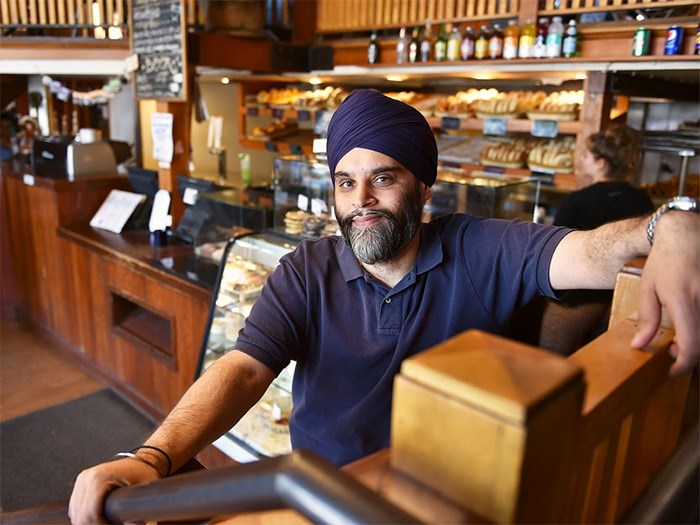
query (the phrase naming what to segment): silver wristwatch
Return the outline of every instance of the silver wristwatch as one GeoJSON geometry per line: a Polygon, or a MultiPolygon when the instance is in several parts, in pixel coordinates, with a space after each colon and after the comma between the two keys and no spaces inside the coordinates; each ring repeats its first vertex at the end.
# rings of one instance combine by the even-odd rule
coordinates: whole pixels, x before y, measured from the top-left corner
{"type": "Polygon", "coordinates": [[[648,240],[650,245],[653,245],[653,240],[656,226],[660,218],[666,213],[673,210],[686,211],[691,212],[700,213],[700,207],[698,199],[696,199],[686,196],[678,196],[669,200],[656,210],[649,220],[646,231],[648,240]]]}

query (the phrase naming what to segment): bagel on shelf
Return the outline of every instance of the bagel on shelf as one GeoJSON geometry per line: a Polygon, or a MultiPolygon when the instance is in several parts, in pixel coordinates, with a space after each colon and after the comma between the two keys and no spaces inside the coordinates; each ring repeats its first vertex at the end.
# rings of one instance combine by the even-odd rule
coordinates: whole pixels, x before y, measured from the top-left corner
{"type": "Polygon", "coordinates": [[[534,171],[552,171],[562,173],[572,173],[574,168],[575,148],[575,142],[572,138],[568,137],[567,138],[550,140],[533,148],[527,156],[527,164],[529,168],[534,171]]]}
{"type": "Polygon", "coordinates": [[[554,120],[563,120],[570,121],[576,119],[584,98],[582,90],[562,91],[551,93],[534,108],[530,109],[527,113],[528,118],[535,120],[539,119],[554,120]]]}
{"type": "Polygon", "coordinates": [[[521,168],[525,166],[528,156],[528,152],[534,147],[541,142],[541,139],[529,138],[519,138],[511,141],[506,141],[486,147],[480,154],[480,160],[482,165],[509,168],[521,168]]]}

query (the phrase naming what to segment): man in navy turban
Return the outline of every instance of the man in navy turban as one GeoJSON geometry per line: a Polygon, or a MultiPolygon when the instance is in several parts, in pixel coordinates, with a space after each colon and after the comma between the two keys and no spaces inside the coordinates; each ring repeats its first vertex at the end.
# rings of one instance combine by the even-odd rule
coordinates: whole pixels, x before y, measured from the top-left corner
{"type": "Polygon", "coordinates": [[[397,160],[418,179],[429,187],[436,181],[438,150],[433,132],[429,124],[421,113],[411,106],[370,89],[360,89],[354,91],[342,102],[333,116],[328,127],[327,154],[332,180],[338,161],[353,148],[360,147],[383,153],[397,160]]]}
{"type": "Polygon", "coordinates": [[[631,345],[641,348],[652,339],[661,319],[661,304],[666,305],[676,328],[676,339],[669,351],[676,360],[672,373],[692,371],[699,361],[700,242],[696,242],[700,219],[697,213],[671,212],[667,214],[615,222],[587,232],[520,221],[508,221],[453,214],[421,224],[421,212],[436,178],[437,150],[429,125],[415,109],[370,90],[357,90],[340,105],[329,126],[327,152],[334,185],[336,213],[345,239],[334,236],[302,241],[294,251],[282,257],[257,298],[233,348],[204,373],[145,444],[117,461],[104,463],[81,473],[76,481],[70,505],[70,519],[75,523],[104,522],[103,503],[107,493],[116,487],[152,481],[180,467],[209,441],[217,438],[255,404],[274,379],[292,361],[296,362],[293,386],[294,405],[289,421],[292,447],[312,451],[340,466],[389,446],[393,379],[406,359],[470,328],[501,334],[506,333],[514,312],[538,294],[556,297],[559,290],[613,287],[618,269],[632,257],[648,254],[640,295],[639,331],[631,345]]]}
{"type": "MultiPolygon", "coordinates": [[[[393,279],[384,273],[383,263],[397,259],[412,242],[417,244],[424,203],[431,197],[430,187],[436,179],[437,167],[437,146],[432,130],[427,121],[415,108],[370,89],[361,89],[353,92],[342,102],[332,118],[328,129],[327,152],[332,181],[335,187],[336,216],[344,239],[368,272],[381,281],[391,285],[393,279]],[[371,172],[365,176],[361,173],[363,165],[371,159],[375,159],[371,172]],[[404,185],[398,201],[389,200],[398,185],[404,185]],[[367,187],[361,191],[361,184],[367,187]]],[[[406,264],[413,264],[413,258],[409,257],[406,264]]]]}

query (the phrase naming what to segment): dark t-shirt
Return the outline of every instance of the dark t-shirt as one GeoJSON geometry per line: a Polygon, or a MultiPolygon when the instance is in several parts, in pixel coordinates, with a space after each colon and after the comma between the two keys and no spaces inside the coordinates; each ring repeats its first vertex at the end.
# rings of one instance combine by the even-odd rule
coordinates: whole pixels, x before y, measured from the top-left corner
{"type": "Polygon", "coordinates": [[[653,207],[652,201],[645,191],[623,182],[599,182],[588,187],[571,193],[562,203],[555,217],[554,224],[582,230],[590,230],[609,222],[643,215],[652,211],[653,207]]]}
{"type": "Polygon", "coordinates": [[[292,360],[297,361],[293,384],[294,409],[289,422],[293,448],[308,448],[340,466],[389,445],[390,421],[393,378],[405,358],[423,351],[467,329],[476,328],[498,334],[505,333],[514,311],[537,294],[555,295],[548,278],[551,257],[558,243],[571,230],[518,221],[486,219],[454,214],[421,226],[420,244],[415,267],[391,290],[368,276],[341,237],[328,237],[300,243],[296,250],[282,258],[256,302],[235,347],[257,359],[278,373],[292,360]]]}

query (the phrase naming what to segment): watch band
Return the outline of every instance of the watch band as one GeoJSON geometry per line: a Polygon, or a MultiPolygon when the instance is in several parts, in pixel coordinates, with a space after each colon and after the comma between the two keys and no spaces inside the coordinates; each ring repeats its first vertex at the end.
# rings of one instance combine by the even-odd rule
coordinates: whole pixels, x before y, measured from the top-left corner
{"type": "Polygon", "coordinates": [[[674,210],[700,213],[699,200],[686,196],[678,196],[669,200],[656,210],[651,217],[647,225],[646,232],[648,241],[650,245],[653,245],[654,234],[658,222],[663,215],[668,212],[674,210]]]}

